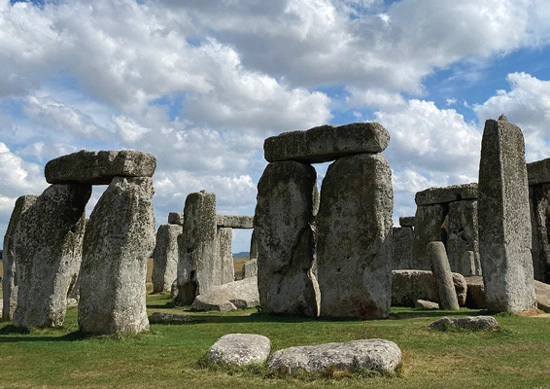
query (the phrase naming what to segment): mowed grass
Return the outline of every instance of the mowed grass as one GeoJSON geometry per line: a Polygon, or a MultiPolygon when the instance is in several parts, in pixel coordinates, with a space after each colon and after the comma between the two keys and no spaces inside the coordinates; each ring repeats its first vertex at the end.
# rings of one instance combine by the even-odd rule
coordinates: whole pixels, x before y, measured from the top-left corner
{"type": "Polygon", "coordinates": [[[9,323],[0,323],[0,387],[7,388],[302,388],[550,388],[550,370],[547,366],[550,353],[550,319],[497,314],[501,329],[488,332],[440,332],[429,329],[427,325],[444,315],[478,315],[480,311],[463,309],[457,312],[425,311],[407,308],[393,308],[390,320],[330,320],[271,316],[249,310],[227,313],[214,312],[206,313],[192,312],[187,308],[173,307],[167,295],[148,295],[148,312],[164,311],[190,315],[197,319],[196,323],[175,325],[161,324],[151,325],[151,332],[134,335],[121,335],[86,337],[77,332],[77,310],[68,311],[63,329],[35,330],[27,334],[15,332],[9,323]],[[218,338],[227,333],[255,333],[264,335],[271,339],[273,351],[292,346],[345,341],[367,338],[383,338],[397,342],[403,353],[402,372],[392,377],[334,373],[322,375],[274,376],[261,367],[228,370],[214,367],[203,367],[198,363],[208,349],[218,338]]]}

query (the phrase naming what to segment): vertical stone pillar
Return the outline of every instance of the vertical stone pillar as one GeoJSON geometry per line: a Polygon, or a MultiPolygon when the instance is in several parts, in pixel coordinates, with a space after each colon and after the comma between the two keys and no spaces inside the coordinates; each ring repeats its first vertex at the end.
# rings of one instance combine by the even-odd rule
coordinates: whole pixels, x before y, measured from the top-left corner
{"type": "Polygon", "coordinates": [[[203,191],[189,194],[186,199],[184,210],[184,225],[183,234],[178,238],[179,258],[177,276],[177,286],[178,292],[174,302],[179,305],[190,305],[198,294],[205,292],[212,286],[220,285],[231,281],[220,278],[219,263],[216,263],[216,242],[217,232],[216,195],[203,191]]]}
{"type": "Polygon", "coordinates": [[[156,242],[152,257],[153,257],[153,270],[152,275],[153,293],[170,292],[173,283],[177,277],[178,255],[179,256],[177,239],[183,232],[183,226],[174,224],[167,224],[159,226],[156,236],[156,242]]]}
{"type": "Polygon", "coordinates": [[[392,270],[403,269],[411,269],[413,264],[412,249],[414,238],[414,231],[412,227],[393,227],[392,236],[391,252],[392,264],[392,270]]]}
{"type": "Polygon", "coordinates": [[[431,270],[431,265],[426,250],[427,244],[432,241],[442,241],[446,244],[446,233],[444,229],[444,223],[447,212],[447,207],[443,204],[431,204],[429,205],[417,205],[415,217],[415,230],[413,244],[413,249],[412,257],[413,259],[412,268],[420,270],[431,270]]]}
{"type": "Polygon", "coordinates": [[[49,186],[21,216],[16,230],[14,247],[18,285],[17,307],[13,316],[13,326],[25,328],[38,327],[55,327],[63,324],[66,311],[67,297],[76,281],[82,258],[82,243],[85,227],[85,206],[91,194],[91,186],[87,184],[58,184],[49,186]]]}
{"type": "Polygon", "coordinates": [[[216,248],[217,256],[215,260],[219,266],[215,267],[215,272],[219,272],[220,285],[222,285],[234,281],[234,270],[232,248],[232,244],[233,232],[232,228],[217,226],[216,243],[216,248]]]}
{"type": "Polygon", "coordinates": [[[465,275],[478,275],[482,273],[475,270],[474,274],[468,274],[471,268],[462,268],[463,264],[462,262],[465,257],[465,253],[469,251],[474,254],[475,269],[480,269],[479,258],[478,223],[477,200],[463,200],[449,203],[449,212],[448,216],[449,224],[449,230],[446,247],[448,258],[452,271],[459,272],[465,275]]]}
{"type": "Polygon", "coordinates": [[[270,163],[266,168],[258,184],[258,191],[254,222],[258,248],[258,287],[261,307],[263,312],[281,314],[299,314],[307,316],[318,316],[317,280],[311,270],[314,263],[315,234],[312,227],[314,203],[313,194],[316,189],[316,173],[311,165],[292,161],[270,163]]]}
{"type": "Polygon", "coordinates": [[[3,292],[3,302],[2,319],[5,321],[10,321],[17,305],[17,292],[18,284],[16,276],[15,239],[15,233],[17,229],[21,215],[25,213],[36,201],[39,196],[30,195],[22,196],[17,199],[13,210],[10,219],[3,242],[3,256],[2,260],[3,268],[2,286],[3,292]]]}
{"type": "Polygon", "coordinates": [[[436,283],[439,297],[440,308],[446,310],[455,310],[459,309],[459,305],[457,296],[454,285],[452,274],[445,248],[442,242],[430,242],[427,246],[426,250],[431,262],[433,277],[436,283]]]}
{"type": "Polygon", "coordinates": [[[529,206],[527,172],[524,153],[524,139],[520,128],[512,124],[502,115],[498,121],[486,120],[482,141],[478,190],[479,247],[487,304],[489,311],[517,312],[535,307],[535,296],[533,282],[533,264],[531,254],[531,228],[529,206]]]}
{"type": "Polygon", "coordinates": [[[339,158],[330,165],[322,184],[320,206],[317,219],[318,245],[317,249],[318,267],[317,271],[321,296],[321,316],[372,318],[384,318],[388,316],[391,303],[391,240],[393,201],[393,193],[390,167],[383,154],[358,154],[339,158]]]}
{"type": "Polygon", "coordinates": [[[155,225],[152,201],[154,191],[151,178],[145,177],[128,178],[115,177],[97,203],[87,224],[84,240],[84,252],[81,270],[80,289],[81,293],[78,309],[78,321],[81,332],[100,334],[109,334],[117,332],[127,332],[136,333],[148,330],[149,324],[146,309],[146,273],[147,261],[151,254],[155,243],[155,225]]]}

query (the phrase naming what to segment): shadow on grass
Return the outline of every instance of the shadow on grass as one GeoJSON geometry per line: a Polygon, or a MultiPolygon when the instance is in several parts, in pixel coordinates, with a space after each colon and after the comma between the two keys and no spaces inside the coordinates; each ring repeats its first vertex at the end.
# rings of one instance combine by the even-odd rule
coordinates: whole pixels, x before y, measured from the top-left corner
{"type": "Polygon", "coordinates": [[[391,312],[389,319],[392,320],[399,320],[419,318],[439,318],[447,316],[450,317],[471,316],[486,315],[488,311],[484,310],[461,309],[459,310],[428,310],[413,308],[406,308],[404,312],[398,311],[391,312]]]}
{"type": "MultiPolygon", "coordinates": [[[[94,337],[94,335],[84,333],[79,331],[75,331],[58,336],[54,335],[45,335],[41,333],[37,336],[38,332],[33,335],[34,330],[16,327],[12,325],[8,325],[0,329],[0,343],[32,342],[39,341],[43,342],[62,341],[74,341],[86,339],[94,337]],[[20,336],[13,336],[15,335],[22,335],[20,336]]],[[[54,331],[50,329],[49,331],[54,331]]],[[[41,331],[43,330],[36,330],[41,331]]]]}

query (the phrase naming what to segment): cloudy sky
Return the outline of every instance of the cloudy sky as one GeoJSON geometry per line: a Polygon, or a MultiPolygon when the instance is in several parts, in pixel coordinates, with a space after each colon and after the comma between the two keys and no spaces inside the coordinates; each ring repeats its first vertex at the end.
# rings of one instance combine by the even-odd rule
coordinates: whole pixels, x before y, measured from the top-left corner
{"type": "MultiPolygon", "coordinates": [[[[4,235],[17,196],[41,193],[47,186],[42,171],[47,160],[80,150],[137,149],[157,156],[154,203],[157,224],[166,224],[168,212],[181,211],[187,194],[203,189],[216,193],[218,213],[253,215],[257,182],[266,164],[262,147],[264,138],[286,131],[360,121],[378,121],[390,131],[391,143],[384,153],[392,166],[395,197],[394,220],[415,213],[414,192],[432,187],[477,181],[481,136],[485,120],[504,114],[525,132],[527,162],[550,157],[550,1],[544,0],[295,0],[291,1],[235,0],[93,0],[59,0],[26,2],[0,0],[0,236],[4,235]]],[[[248,251],[249,233],[235,234],[233,251],[248,251]]],[[[105,187],[95,188],[91,206],[97,201],[105,187]]],[[[318,167],[320,181],[327,166],[318,167]]]]}

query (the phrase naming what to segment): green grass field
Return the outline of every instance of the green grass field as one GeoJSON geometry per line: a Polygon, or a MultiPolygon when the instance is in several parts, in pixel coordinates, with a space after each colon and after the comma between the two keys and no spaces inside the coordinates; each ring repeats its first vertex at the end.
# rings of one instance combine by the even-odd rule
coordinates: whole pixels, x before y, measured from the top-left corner
{"type": "Polygon", "coordinates": [[[550,352],[550,318],[496,315],[501,327],[498,331],[474,333],[468,332],[437,332],[428,328],[429,324],[444,315],[474,315],[481,312],[463,309],[458,312],[427,311],[405,308],[392,308],[391,319],[366,321],[350,320],[327,320],[269,316],[250,310],[227,313],[200,313],[172,306],[168,295],[148,296],[149,313],[160,310],[191,315],[197,319],[197,323],[177,325],[151,325],[150,332],[137,335],[123,335],[84,337],[77,332],[76,310],[69,310],[62,329],[35,330],[28,334],[18,333],[7,323],[0,323],[0,388],[244,388],[461,388],[550,388],[550,370],[547,363],[550,352]],[[403,353],[403,370],[397,377],[335,374],[331,376],[290,376],[274,378],[261,367],[226,370],[214,367],[204,368],[197,364],[210,346],[222,335],[237,332],[262,334],[272,339],[272,351],[292,346],[345,341],[364,338],[383,338],[397,342],[403,353]]]}

